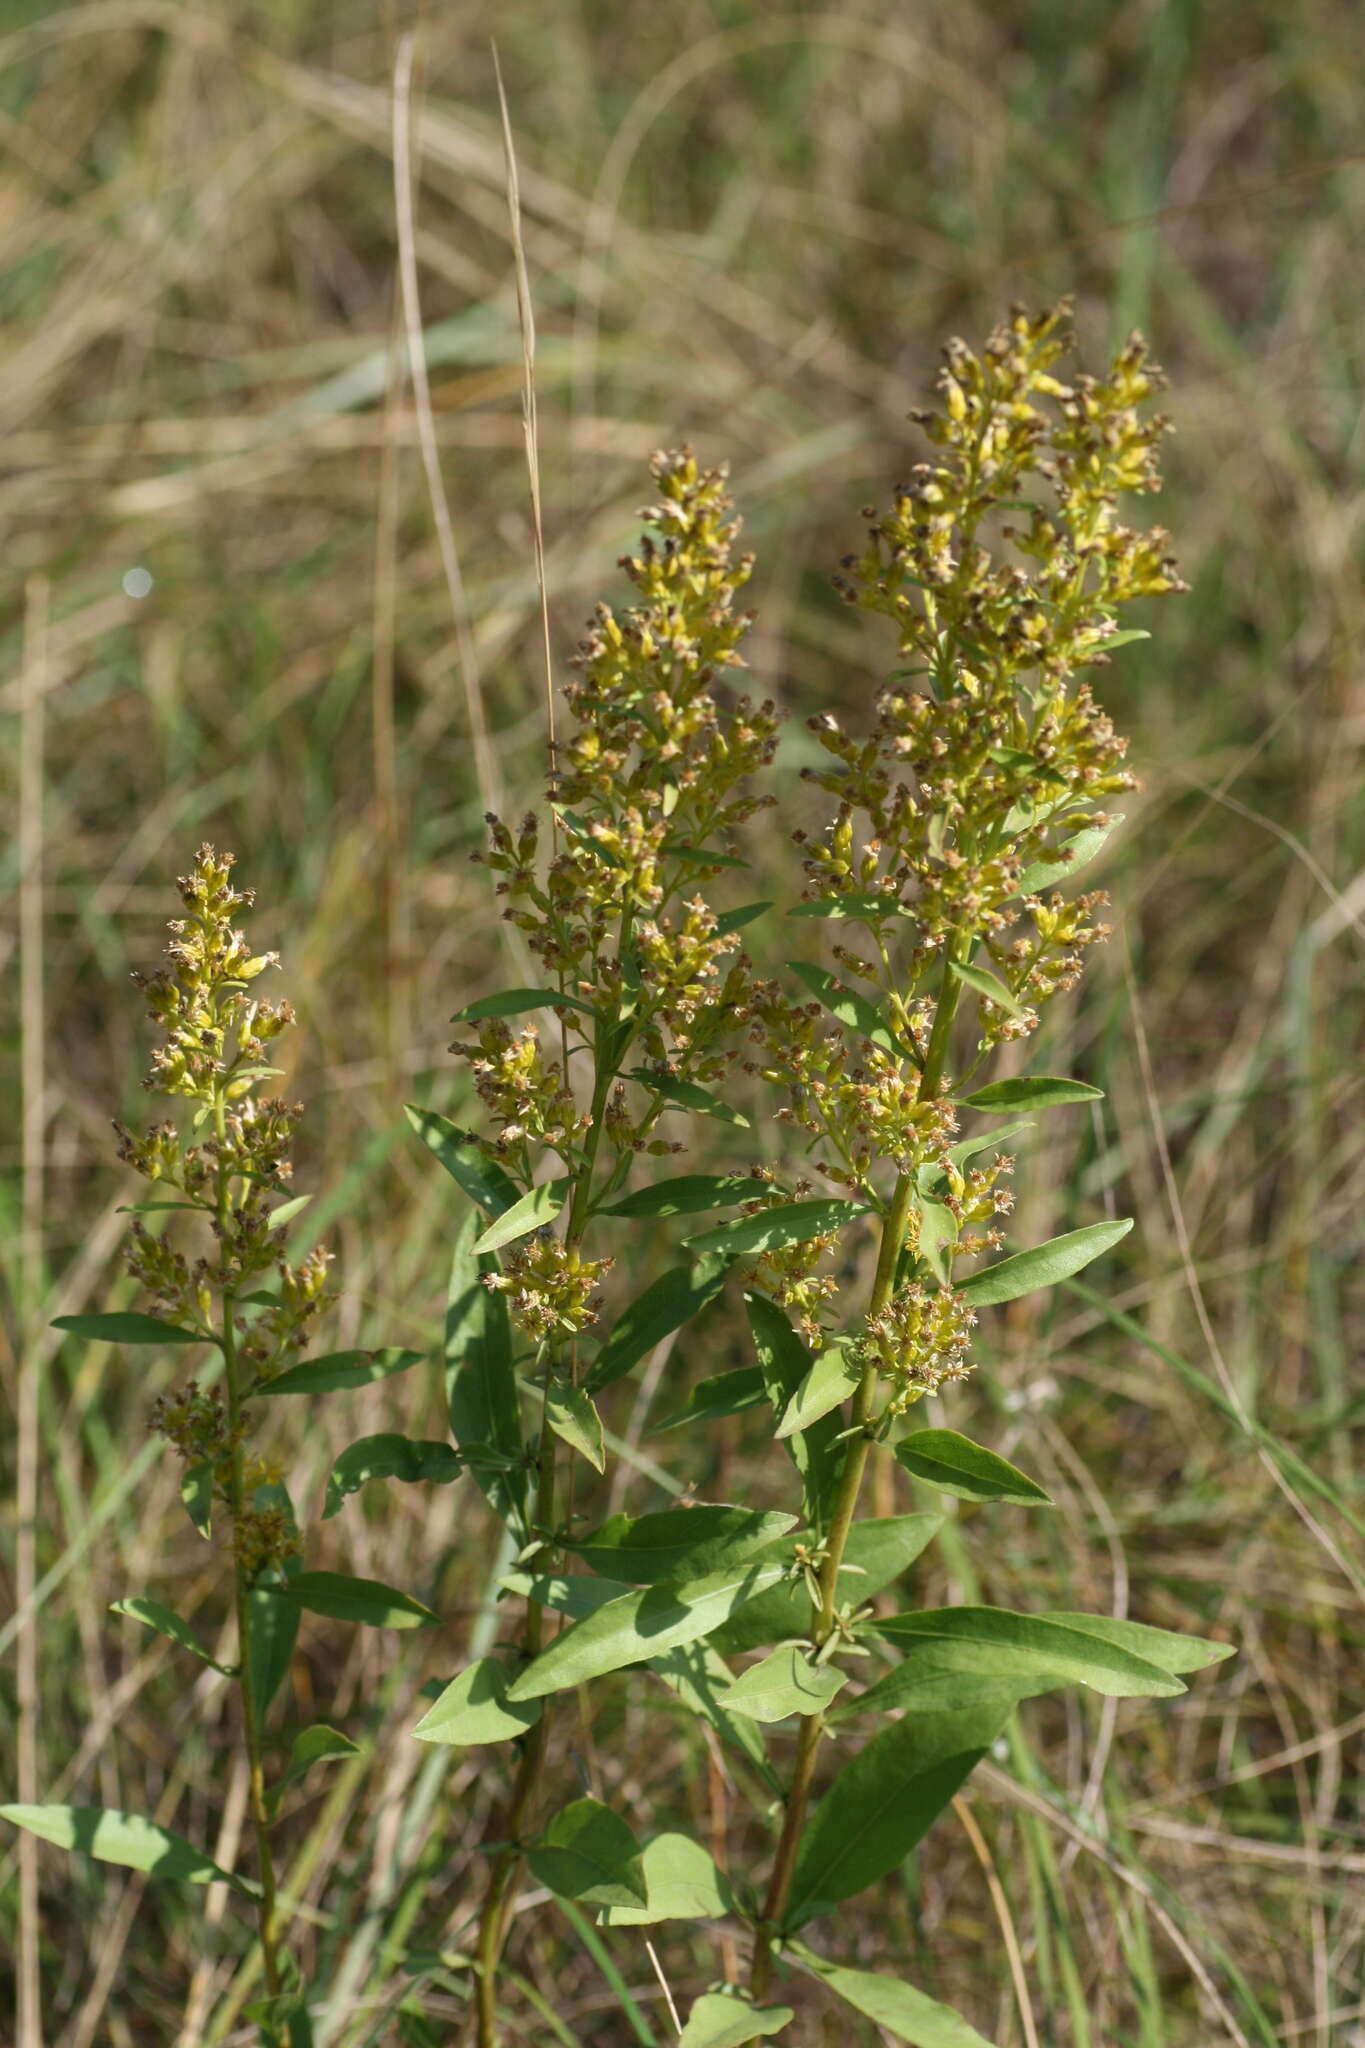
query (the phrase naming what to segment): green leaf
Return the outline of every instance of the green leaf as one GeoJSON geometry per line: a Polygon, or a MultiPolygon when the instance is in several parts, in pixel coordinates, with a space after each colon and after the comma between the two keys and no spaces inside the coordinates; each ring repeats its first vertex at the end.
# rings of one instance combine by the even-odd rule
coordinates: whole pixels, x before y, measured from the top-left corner
{"type": "Polygon", "coordinates": [[[187,1329],[138,1312],[113,1312],[82,1315],[63,1316],[53,1319],[51,1327],[88,1339],[128,1345],[178,1345],[218,1342],[218,1338],[206,1333],[187,1329]]]}
{"type": "Polygon", "coordinates": [[[951,1254],[958,1237],[958,1220],[948,1205],[925,1193],[920,1193],[915,1198],[920,1220],[918,1254],[941,1285],[950,1285],[952,1276],[951,1254]]]}
{"type": "Polygon", "coordinates": [[[960,1285],[959,1291],[973,1307],[1001,1304],[1072,1276],[1122,1239],[1133,1227],[1131,1218],[1090,1225],[1057,1237],[1033,1249],[1013,1255],[973,1275],[960,1285]]]}
{"type": "Polygon", "coordinates": [[[682,1586],[657,1586],[616,1598],[568,1628],[549,1645],[518,1678],[508,1694],[512,1699],[530,1699],[561,1690],[659,1655],[676,1646],[704,1638],[744,1604],[786,1577],[787,1562],[758,1561],[742,1564],[682,1586]]]}
{"type": "MultiPolygon", "coordinates": [[[[853,1524],[847,1541],[839,1584],[840,1599],[861,1604],[901,1577],[943,1526],[940,1515],[918,1513],[853,1524]]],[[[760,1595],[713,1632],[711,1642],[723,1655],[739,1654],[789,1638],[805,1638],[811,1627],[811,1605],[804,1583],[795,1580],[760,1595]]],[[[773,1555],[790,1560],[795,1550],[795,1540],[784,1541],[773,1555]]]]}
{"type": "Polygon", "coordinates": [[[397,1348],[389,1348],[371,1351],[345,1351],[331,1354],[290,1367],[252,1388],[253,1398],[291,1394],[311,1394],[356,1388],[376,1383],[405,1371],[423,1358],[423,1353],[397,1348]]]}
{"type": "Polygon", "coordinates": [[[584,1797],[572,1803],[553,1818],[538,1840],[526,1850],[526,1861],[536,1878],[557,1896],[606,1907],[645,1905],[647,1893],[639,1846],[626,1822],[599,1801],[584,1797]]]}
{"type": "Polygon", "coordinates": [[[492,1018],[502,1018],[540,1009],[570,1009],[591,1017],[597,1015],[590,1005],[577,997],[557,990],[526,987],[508,989],[475,1001],[454,1014],[450,1021],[457,1024],[472,1023],[492,1018]]]}
{"type": "Polygon", "coordinates": [[[664,1832],[652,1838],[639,1852],[647,1897],[643,1905],[608,1907],[601,1914],[599,1923],[605,1926],[637,1926],[675,1919],[694,1921],[721,1918],[737,1909],[730,1881],[696,1839],[681,1833],[664,1832]]]}
{"type": "Polygon", "coordinates": [[[728,935],[747,926],[773,907],[772,901],[765,900],[753,902],[721,913],[717,920],[717,932],[721,935],[728,935]]]}
{"type": "Polygon", "coordinates": [[[487,1657],[473,1663],[446,1687],[411,1732],[417,1740],[451,1746],[491,1744],[521,1736],[539,1720],[542,1711],[541,1702],[507,1703],[508,1669],[499,1658],[487,1657]]]}
{"type": "Polygon", "coordinates": [[[515,1571],[505,1575],[499,1582],[501,1589],[577,1619],[589,1615],[633,1590],[628,1585],[582,1574],[564,1575],[547,1574],[539,1575],[515,1571]]]}
{"type": "Polygon", "coordinates": [[[908,1473],[947,1494],[970,1501],[998,1500],[1023,1505],[1054,1505],[1044,1490],[1006,1460],[956,1432],[944,1429],[925,1429],[910,1434],[895,1446],[895,1457],[908,1473]]]}
{"type": "MultiPolygon", "coordinates": [[[[780,1418],[811,1368],[811,1355],[779,1308],[762,1295],[745,1293],[746,1311],[763,1382],[775,1414],[780,1418]]],[[[837,1441],[841,1419],[833,1413],[783,1441],[802,1479],[805,1515],[814,1529],[822,1527],[843,1465],[837,1441]]]]}
{"type": "Polygon", "coordinates": [[[653,1073],[646,1069],[632,1070],[630,1077],[676,1106],[744,1128],[749,1128],[749,1119],[713,1093],[693,1083],[653,1073]]]}
{"type": "Polygon", "coordinates": [[[288,1673],[300,1626],[301,1610],[288,1596],[288,1576],[280,1572],[260,1576],[248,1594],[249,1636],[249,1664],[257,1713],[263,1718],[288,1673]]]}
{"type": "Polygon", "coordinates": [[[112,1809],[63,1805],[14,1805],[0,1806],[0,1816],[55,1846],[159,1877],[198,1883],[223,1882],[239,1892],[254,1897],[249,1886],[196,1849],[190,1842],[140,1815],[112,1809]]]}
{"type": "Polygon", "coordinates": [[[506,1172],[479,1147],[467,1134],[445,1117],[415,1105],[406,1105],[406,1114],[413,1129],[470,1199],[496,1218],[518,1200],[521,1192],[506,1172]]]}
{"type": "Polygon", "coordinates": [[[705,1308],[722,1291],[728,1271],[727,1258],[704,1258],[692,1264],[668,1268],[627,1307],[618,1318],[588,1374],[587,1387],[594,1394],[624,1376],[648,1352],[705,1308]]]}
{"type": "Polygon", "coordinates": [[[1019,877],[1019,895],[1024,896],[1041,893],[1071,879],[1097,857],[1114,829],[1123,822],[1123,814],[1112,814],[1104,825],[1089,825],[1065,841],[1059,853],[1069,853],[1070,858],[1049,857],[1031,865],[1019,877]]]}
{"type": "Polygon", "coordinates": [[[854,1030],[895,1058],[903,1057],[903,1051],[886,1020],[873,1002],[842,984],[827,971],[809,963],[793,961],[787,963],[789,968],[832,1016],[847,1028],[854,1030]]]}
{"type": "Polygon", "coordinates": [[[1010,1112],[1022,1109],[1043,1109],[1064,1104],[1103,1099],[1104,1091],[1091,1085],[1062,1077],[1040,1075],[1024,1078],[1008,1079],[989,1084],[964,1099],[966,1106],[985,1112],[1010,1112]]]}
{"type": "Polygon", "coordinates": [[[771,1764],[758,1725],[750,1719],[731,1717],[723,1702],[734,1684],[734,1676],[724,1659],[710,1643],[698,1641],[678,1647],[650,1661],[650,1669],[658,1675],[688,1710],[707,1722],[727,1744],[742,1754],[776,1797],[782,1797],[784,1789],[771,1764]]]}
{"type": "Polygon", "coordinates": [[[768,1192],[768,1184],[753,1176],[721,1176],[694,1174],[668,1179],[638,1190],[602,1210],[602,1214],[623,1217],[663,1217],[696,1213],[714,1208],[732,1206],[760,1197],[768,1192]]]}
{"type": "Polygon", "coordinates": [[[1047,1619],[1130,1653],[1170,1674],[1177,1675],[1200,1671],[1237,1653],[1235,1645],[1182,1634],[1115,1617],[1085,1613],[1052,1612],[1047,1619]]]}
{"type": "Polygon", "coordinates": [[[948,1156],[959,1168],[983,1151],[1000,1148],[1010,1139],[1025,1131],[1035,1127],[1031,1120],[1024,1120],[1004,1127],[992,1132],[980,1133],[950,1148],[948,1156]]]}
{"type": "Polygon", "coordinates": [[[358,1440],[336,1459],[328,1479],[322,1519],[337,1515],[346,1499],[374,1478],[392,1478],[411,1483],[449,1483],[458,1477],[464,1465],[459,1453],[451,1445],[439,1440],[414,1440],[398,1433],[381,1433],[358,1440]]]}
{"type": "Polygon", "coordinates": [[[950,972],[957,978],[1008,1015],[1017,1019],[1025,1017],[1028,1012],[996,976],[980,966],[950,959],[947,964],[950,972]]]}
{"type": "Polygon", "coordinates": [[[340,1761],[360,1754],[359,1747],[345,1735],[325,1724],[315,1724],[300,1731],[294,1738],[283,1775],[267,1792],[267,1806],[272,1818],[277,1813],[283,1793],[292,1785],[300,1781],[315,1764],[340,1761]]]}
{"type": "Polygon", "coordinates": [[[436,1626],[440,1618],[420,1602],[380,1582],[332,1572],[299,1572],[289,1581],[288,1596],[298,1606],[317,1615],[361,1625],[399,1629],[436,1626]]]}
{"type": "Polygon", "coordinates": [[[593,1533],[564,1546],[597,1573],[628,1584],[655,1584],[701,1577],[747,1560],[789,1532],[798,1518],[788,1513],[768,1513],[722,1504],[700,1504],[689,1507],[673,1508],[632,1519],[621,1513],[593,1533]]]}
{"type": "Polygon", "coordinates": [[[841,895],[795,904],[786,913],[787,917],[805,919],[853,919],[876,922],[895,916],[914,915],[896,894],[883,895],[876,892],[852,892],[841,895]]]}
{"type": "Polygon", "coordinates": [[[746,870],[751,865],[747,861],[706,848],[687,844],[667,844],[663,850],[666,856],[680,859],[695,865],[733,870],[746,870]]]}
{"type": "Polygon", "coordinates": [[[841,1770],[807,1824],[798,1852],[786,1921],[788,1931],[861,1891],[899,1865],[948,1805],[1003,1727],[1010,1711],[1008,1704],[994,1704],[958,1713],[923,1713],[900,1720],[878,1732],[841,1770]]]}
{"type": "Polygon", "coordinates": [[[1101,641],[1094,643],[1091,653],[1109,652],[1128,644],[1148,640],[1152,637],[1149,631],[1135,629],[1126,629],[1115,633],[1101,641]]]}
{"type": "Polygon", "coordinates": [[[111,1603],[110,1611],[127,1615],[182,1647],[206,1664],[226,1675],[233,1675],[234,1667],[221,1663],[202,1647],[187,1624],[169,1608],[154,1600],[140,1597],[132,1597],[111,1603]]]}
{"type": "Polygon", "coordinates": [[[601,1421],[591,1396],[562,1378],[552,1378],[545,1389],[546,1417],[553,1432],[586,1459],[599,1473],[605,1471],[605,1456],[601,1421]]]}
{"type": "Polygon", "coordinates": [[[297,1215],[303,1211],[313,1199],[313,1195],[309,1193],[296,1196],[278,1206],[271,1212],[267,1226],[270,1231],[281,1229],[297,1215]]]}
{"type": "Polygon", "coordinates": [[[777,2034],[796,2017],[791,2007],[754,2007],[740,1994],[708,1992],[696,1999],[691,2008],[687,2022],[677,2042],[677,2048],[737,2048],[758,2038],[777,2034]]]}
{"type": "Polygon", "coordinates": [[[791,1948],[795,1959],[856,2011],[913,2048],[994,2048],[958,2013],[898,1979],[831,1964],[797,1943],[791,1948]]]}
{"type": "Polygon", "coordinates": [[[1059,1683],[1080,1683],[1108,1697],[1171,1697],[1187,1690],[1179,1678],[1149,1659],[1070,1620],[983,1607],[958,1607],[914,1612],[875,1621],[876,1632],[905,1651],[906,1662],[874,1688],[879,1706],[892,1705],[897,1688],[892,1682],[915,1661],[931,1670],[976,1673],[1001,1682],[1043,1675],[1049,1682],[1045,1689],[1059,1683]]]}
{"type": "Polygon", "coordinates": [[[522,1433],[521,1398],[513,1362],[510,1322],[504,1297],[485,1286],[485,1275],[498,1271],[495,1258],[476,1256],[471,1248],[477,1225],[469,1217],[457,1237],[452,1257],[445,1325],[445,1373],[450,1427],[475,1480],[497,1514],[524,1535],[528,1478],[522,1433]]]}
{"type": "Polygon", "coordinates": [[[562,1209],[570,1183],[566,1177],[535,1186],[501,1214],[474,1242],[472,1250],[476,1256],[494,1252],[548,1224],[562,1209]]]}
{"type": "Polygon", "coordinates": [[[863,1368],[848,1350],[836,1343],[829,1346],[816,1357],[805,1378],[788,1404],[776,1429],[777,1439],[784,1440],[803,1431],[835,1409],[855,1391],[863,1378],[863,1368]]]}
{"type": "Polygon", "coordinates": [[[745,1367],[712,1376],[697,1383],[690,1391],[682,1407],[666,1419],[651,1426],[650,1434],[660,1434],[686,1424],[717,1419],[740,1413],[762,1402],[765,1397],[764,1375],[759,1367],[745,1367]]]}
{"type": "Polygon", "coordinates": [[[805,1650],[794,1644],[782,1645],[742,1675],[722,1701],[729,1711],[766,1723],[778,1722],[793,1714],[812,1715],[826,1708],[845,1683],[848,1675],[829,1665],[814,1665],[805,1650]]]}
{"type": "Polygon", "coordinates": [[[693,1253],[723,1253],[730,1258],[751,1256],[842,1230],[852,1221],[871,1212],[868,1205],[841,1199],[810,1199],[776,1206],[741,1218],[715,1230],[685,1241],[693,1253]]]}
{"type": "Polygon", "coordinates": [[[189,1517],[199,1534],[206,1540],[210,1539],[213,1496],[213,1462],[205,1459],[187,1467],[182,1476],[179,1491],[189,1517]]]}

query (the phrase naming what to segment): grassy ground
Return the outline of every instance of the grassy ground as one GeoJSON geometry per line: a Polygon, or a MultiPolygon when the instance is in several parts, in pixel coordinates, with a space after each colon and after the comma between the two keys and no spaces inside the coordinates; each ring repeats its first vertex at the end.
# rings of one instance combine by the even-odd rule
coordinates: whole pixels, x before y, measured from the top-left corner
{"type": "MultiPolygon", "coordinates": [[[[972,1794],[1033,2005],[1021,2016],[990,1891],[966,1834],[945,1822],[905,1881],[861,1905],[840,1952],[904,1968],[1006,2047],[1163,2048],[1365,2041],[1361,1496],[1352,1475],[1360,1396],[1362,807],[1361,340],[1358,22],[1347,0],[790,6],[450,0],[422,30],[416,238],[435,429],[464,590],[453,611],[408,393],[394,387],[393,25],[373,0],[117,0],[60,10],[16,0],[0,10],[0,506],[6,527],[0,777],[21,831],[0,854],[6,964],[3,1394],[40,1516],[32,1611],[2,1627],[6,1724],[34,1642],[44,1793],[150,1811],[231,1858],[244,1809],[221,1685],[105,1609],[129,1590],[161,1592],[209,1632],[225,1626],[223,1577],[190,1535],[145,1417],[170,1361],[51,1340],[46,1316],[105,1302],[122,1225],[108,1119],[137,1111],[146,1044],[128,970],[158,951],[171,879],[203,836],[237,848],[302,1021],[291,1042],[311,1151],[300,1167],[346,1288],[336,1339],[428,1343],[451,1221],[446,1195],[397,1131],[403,1097],[458,1103],[444,1019],[508,968],[472,850],[486,803],[524,804],[543,761],[537,623],[518,400],[519,348],[489,37],[496,27],[516,126],[534,287],[553,636],[563,660],[631,531],[650,449],[682,437],[731,463],[757,566],[757,679],[797,712],[864,701],[891,648],[840,610],[828,574],[912,456],[905,424],[947,332],[981,333],[1008,299],[1073,292],[1093,352],[1139,322],[1173,377],[1168,524],[1193,587],[1104,678],[1145,785],[1108,864],[1116,936],[1042,1064],[1101,1082],[1108,1100],[1022,1160],[1021,1238],[1111,1205],[1141,1220],[1104,1282],[1015,1316],[954,1418],[1026,1459],[1065,1504],[1052,1522],[964,1520],[934,1592],[1114,1611],[1236,1638],[1241,1654],[1173,1707],[1040,1705],[972,1794]]],[[[393,1490],[327,1526],[333,1558],[431,1595],[455,1620],[422,1664],[409,1639],[309,1630],[295,1705],[343,1726],[381,1760],[336,1773],[285,1838],[336,2045],[425,2040],[393,2016],[413,1983],[442,2041],[463,1994],[435,1953],[459,1943],[468,1852],[492,1796],[480,1763],[406,1742],[417,1685],[497,1626],[483,1599],[492,1560],[466,1491],[393,1490]]],[[[238,1923],[225,1902],[44,1857],[46,2038],[66,2048],[244,2040],[238,1923]]],[[[642,1946],[529,1912],[508,2008],[527,2043],[674,2038],[642,1946]]],[[[626,1688],[581,1742],[590,1779],[707,1832],[726,1828],[726,1788],[684,1731],[636,1777],[626,1688]]],[[[300,1498],[314,1499],[341,1423],[279,1440],[300,1498]]],[[[350,1413],[360,1427],[439,1428],[434,1385],[350,1413]]],[[[665,1937],[659,1961],[681,2002],[717,1970],[715,1953],[665,1937]]],[[[874,2040],[808,1992],[796,2042],[874,2040]]],[[[728,1477],[662,1453],[673,1479],[722,1498],[728,1477]]],[[[0,1844],[5,1950],[16,1925],[13,1853],[0,1844]]],[[[650,1393],[659,1413],[689,1369],[681,1346],[650,1393]]],[[[635,1441],[648,1416],[629,1393],[610,1419],[635,1441]]],[[[641,1464],[627,1503],[658,1503],[657,1467],[641,1464]]]]}

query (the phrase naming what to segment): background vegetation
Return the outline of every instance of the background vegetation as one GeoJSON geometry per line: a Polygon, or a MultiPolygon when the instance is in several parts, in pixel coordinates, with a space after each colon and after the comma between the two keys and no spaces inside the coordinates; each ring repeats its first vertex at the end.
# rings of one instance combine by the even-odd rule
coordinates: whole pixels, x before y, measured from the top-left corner
{"type": "MultiPolygon", "coordinates": [[[[123,1593],[161,1590],[206,1633],[226,1625],[224,1574],[206,1567],[146,1418],[173,1361],[54,1339],[47,1316],[104,1303],[130,1189],[114,1164],[109,1118],[134,1111],[147,1041],[128,970],[158,953],[174,877],[203,836],[236,848],[301,1015],[290,1085],[307,1103],[309,1226],[338,1249],[337,1342],[430,1343],[438,1324],[452,1194],[400,1125],[405,1095],[462,1110],[444,1019],[509,965],[473,850],[490,796],[514,815],[541,773],[543,713],[512,261],[489,37],[497,29],[519,145],[527,254],[537,296],[543,483],[556,659],[563,663],[633,526],[650,449],[688,436],[706,459],[729,456],[757,567],[756,680],[795,713],[866,702],[894,647],[838,606],[829,574],[916,452],[906,424],[948,332],[980,336],[1006,301],[1074,292],[1092,355],[1137,322],[1173,378],[1167,523],[1193,588],[1102,679],[1145,785],[1106,864],[1116,933],[1043,1063],[1108,1091],[1021,1160],[1020,1243],[1111,1206],[1140,1220],[1112,1265],[1107,1303],[1078,1284],[1043,1310],[1021,1301],[953,1419],[1028,1464],[1065,1504],[1056,1518],[963,1519],[940,1595],[1103,1609],[1237,1639],[1242,1654],[1170,1707],[1040,1701],[971,1797],[992,1871],[953,1821],[862,1911],[862,1956],[903,1966],[1000,2042],[1160,2048],[1365,2040],[1361,1501],[1351,1478],[1360,1396],[1362,802],[1362,167],[1356,10],[1339,0],[745,6],[741,0],[448,0],[422,29],[415,234],[435,428],[464,590],[453,611],[409,392],[398,380],[391,66],[407,0],[224,0],[7,4],[0,39],[0,503],[6,530],[3,629],[5,983],[4,1458],[38,1487],[37,1589],[3,1629],[6,1753],[26,1642],[36,1648],[42,1794],[146,1810],[231,1860],[243,1825],[219,1679],[105,1609],[123,1593]],[[1035,2016],[1024,2019],[1000,1956],[1002,1915],[1018,1943],[1035,2016]]],[[[306,1627],[297,1709],[340,1725],[381,1760],[339,1770],[287,1836],[288,1874],[336,1993],[318,2039],[345,2046],[451,2037],[465,1846],[493,1793],[478,1756],[409,1742],[417,1686],[496,1634],[491,1558],[469,1487],[377,1490],[328,1526],[329,1561],[415,1589],[453,1619],[422,1663],[413,1639],[306,1627]]],[[[48,2038],[65,2048],[229,2041],[251,1988],[225,1900],[42,1857],[48,2038]]],[[[524,1917],[516,2006],[527,2042],[672,2040],[663,1994],[636,1937],[571,1925],[551,1907],[524,1917]]],[[[629,1686],[580,1741],[586,1780],[725,1840],[725,1772],[686,1728],[633,1779],[629,1686]]],[[[634,1453],[634,1511],[691,1482],[711,1500],[760,1490],[737,1418],[729,1470],[690,1471],[648,1428],[740,1335],[720,1322],[704,1360],[661,1355],[609,1418],[634,1453]]],[[[440,1430],[436,1373],[355,1399],[354,1429],[440,1430]]],[[[333,1402],[323,1429],[278,1428],[291,1483],[311,1505],[345,1426],[333,1402]]],[[[685,1938],[657,1947],[681,2004],[716,1966],[685,1938]]],[[[805,739],[795,720],[771,871],[779,894],[805,739]]],[[[794,2040],[852,2038],[812,1983],[794,2040]]],[[[14,1850],[0,1844],[4,1953],[14,1949],[14,1850]]],[[[6,1586],[24,1599],[32,1572],[6,1538],[6,1586]]]]}

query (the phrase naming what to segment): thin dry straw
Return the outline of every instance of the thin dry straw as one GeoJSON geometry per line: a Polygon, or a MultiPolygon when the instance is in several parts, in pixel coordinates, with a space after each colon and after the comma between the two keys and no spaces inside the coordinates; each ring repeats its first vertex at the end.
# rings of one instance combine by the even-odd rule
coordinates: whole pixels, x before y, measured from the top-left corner
{"type": "Polygon", "coordinates": [[[489,743],[483,707],[477,649],[471,628],[459,557],[442,482],[423,337],[416,255],[412,178],[411,109],[415,38],[410,31],[399,42],[394,72],[392,137],[396,218],[402,303],[420,446],[441,559],[451,605],[465,691],[469,727],[482,806],[486,812],[498,809],[498,778],[489,743]]]}
{"type": "MultiPolygon", "coordinates": [[[[34,576],[28,585],[25,630],[24,690],[20,710],[19,916],[20,929],[22,1240],[17,1419],[16,1534],[16,1605],[27,1618],[19,1630],[16,1654],[17,1788],[21,1804],[37,1803],[39,1782],[37,1645],[35,1604],[38,1471],[40,1431],[37,1320],[41,1298],[45,1115],[43,905],[44,820],[43,815],[44,734],[49,595],[47,579],[34,576]]],[[[38,1839],[25,1832],[19,1842],[18,2048],[42,2048],[38,1839]]]]}

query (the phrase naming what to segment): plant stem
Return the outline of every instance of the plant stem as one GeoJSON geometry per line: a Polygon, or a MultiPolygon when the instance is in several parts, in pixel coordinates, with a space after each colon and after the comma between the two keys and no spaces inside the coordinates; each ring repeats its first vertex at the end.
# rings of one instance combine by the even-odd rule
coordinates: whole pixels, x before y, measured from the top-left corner
{"type": "MultiPolygon", "coordinates": [[[[232,1298],[226,1293],[222,1301],[222,1343],[230,1447],[229,1504],[233,1528],[235,1601],[238,1638],[238,1684],[248,1765],[249,1806],[258,1852],[260,1895],[258,1906],[258,1928],[267,1996],[275,1998],[281,1991],[276,1920],[276,1883],[270,1820],[266,1800],[261,1729],[251,1658],[250,1575],[236,1540],[246,1507],[242,1426],[242,1396],[232,1298]]],[[[215,1099],[215,1128],[219,1149],[217,1180],[217,1211],[220,1257],[225,1246],[229,1212],[229,1175],[223,1158],[226,1132],[226,1102],[220,1087],[215,1099]]],[[[279,2027],[272,2020],[268,2031],[274,2040],[281,2039],[279,2027]]]]}
{"type": "MultiPolygon", "coordinates": [[[[824,1712],[802,1717],[791,1785],[753,1957],[750,1986],[755,2000],[765,1996],[771,1983],[775,1948],[785,1915],[824,1727],[824,1712]]],[[[819,1576],[820,1604],[814,1633],[818,1645],[826,1641],[834,1624],[839,1576],[873,1439],[870,1427],[877,1380],[875,1367],[866,1368],[853,1399],[852,1422],[857,1432],[847,1444],[819,1576]]],[[[914,1188],[913,1176],[900,1173],[883,1226],[868,1313],[873,1318],[883,1310],[894,1293],[897,1269],[907,1229],[914,1188]]],[[[918,1092],[921,1100],[931,1099],[939,1092],[961,985],[950,966],[959,940],[954,933],[945,952],[944,971],[918,1092]]]]}
{"type": "MultiPolygon", "coordinates": [[[[499,1964],[509,1924],[513,1889],[522,1859],[520,1838],[540,1786],[553,1717],[551,1700],[546,1699],[538,1722],[524,1736],[521,1756],[501,1831],[506,1845],[499,1851],[481,1910],[477,1940],[477,2040],[480,2048],[497,2048],[497,1981],[499,1964]]],[[[576,1249],[585,1232],[607,1098],[616,1070],[606,1053],[617,1028],[616,1019],[599,1037],[594,1086],[582,1157],[575,1175],[565,1235],[565,1246],[576,1249]]],[[[550,1426],[548,1401],[542,1415],[535,1514],[537,1528],[553,1531],[558,1490],[558,1441],[550,1426]]],[[[543,1620],[541,1607],[534,1601],[528,1601],[522,1651],[528,1661],[537,1655],[542,1645],[543,1620]]],[[[571,1493],[573,1453],[569,1451],[571,1493]]]]}

